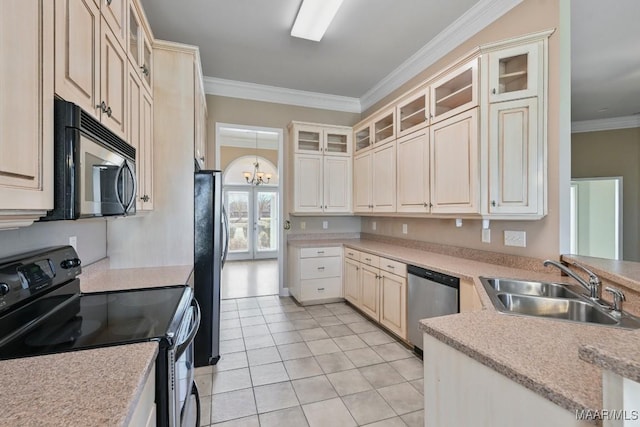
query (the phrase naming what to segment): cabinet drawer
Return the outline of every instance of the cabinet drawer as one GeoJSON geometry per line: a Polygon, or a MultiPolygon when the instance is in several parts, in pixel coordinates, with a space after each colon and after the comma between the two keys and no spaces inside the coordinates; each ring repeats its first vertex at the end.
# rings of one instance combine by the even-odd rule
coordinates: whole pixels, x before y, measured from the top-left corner
{"type": "Polygon", "coordinates": [[[341,247],[319,247],[317,248],[302,248],[300,252],[300,258],[328,257],[332,257],[341,256],[341,247]]]}
{"type": "Polygon", "coordinates": [[[397,261],[384,258],[379,258],[379,268],[386,271],[401,277],[406,277],[407,273],[407,268],[406,264],[401,263],[397,261]]]}
{"type": "Polygon", "coordinates": [[[379,262],[380,258],[378,256],[374,255],[365,252],[361,252],[363,253],[360,253],[360,262],[363,264],[375,267],[379,267],[379,262]]]}
{"type": "Polygon", "coordinates": [[[342,298],[342,283],[341,278],[337,277],[336,278],[318,279],[304,280],[301,284],[301,298],[303,301],[333,298],[342,298]]]}
{"type": "Polygon", "coordinates": [[[300,277],[302,280],[334,277],[341,277],[341,269],[342,265],[340,257],[329,257],[325,258],[308,258],[300,260],[300,277]]]}
{"type": "Polygon", "coordinates": [[[345,248],[344,250],[344,254],[346,258],[352,259],[358,261],[360,260],[361,253],[359,251],[349,248],[345,248]]]}

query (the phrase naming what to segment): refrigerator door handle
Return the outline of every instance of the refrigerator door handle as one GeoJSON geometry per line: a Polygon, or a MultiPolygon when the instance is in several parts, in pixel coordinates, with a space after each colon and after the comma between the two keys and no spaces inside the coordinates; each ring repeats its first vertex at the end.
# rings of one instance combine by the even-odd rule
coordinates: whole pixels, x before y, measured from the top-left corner
{"type": "Polygon", "coordinates": [[[229,248],[230,237],[229,222],[228,218],[224,204],[223,203],[222,210],[222,220],[224,227],[225,238],[224,239],[224,248],[222,258],[221,268],[223,268],[226,262],[228,254],[229,248]]]}

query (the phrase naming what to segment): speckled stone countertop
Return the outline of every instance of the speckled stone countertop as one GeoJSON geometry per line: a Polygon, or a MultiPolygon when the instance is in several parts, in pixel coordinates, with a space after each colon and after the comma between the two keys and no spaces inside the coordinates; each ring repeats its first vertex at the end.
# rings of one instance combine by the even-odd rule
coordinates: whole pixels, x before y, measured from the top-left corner
{"type": "Polygon", "coordinates": [[[83,268],[80,277],[80,286],[83,293],[131,289],[138,288],[155,287],[185,284],[193,267],[192,265],[182,266],[154,267],[142,268],[114,269],[110,269],[108,257],[83,268]]]}
{"type": "Polygon", "coordinates": [[[10,360],[0,362],[0,392],[3,402],[0,426],[124,426],[129,422],[155,361],[158,351],[158,343],[142,343],[10,360]]]}
{"type": "Polygon", "coordinates": [[[436,253],[368,239],[337,239],[333,241],[323,240],[289,241],[290,246],[309,247],[343,245],[406,263],[432,269],[473,282],[485,310],[422,320],[420,327],[425,332],[568,410],[585,409],[595,410],[602,407],[602,388],[601,369],[606,362],[607,368],[633,379],[635,375],[640,375],[640,331],[633,331],[503,314],[495,310],[479,279],[480,276],[530,279],[574,283],[572,278],[560,276],[559,270],[541,269],[542,260],[506,258],[501,260],[498,253],[493,261],[490,254],[482,254],[483,262],[455,256],[436,253]],[[604,336],[610,337],[608,341],[602,340],[604,336]]]}
{"type": "Polygon", "coordinates": [[[617,260],[575,255],[567,254],[569,255],[562,255],[562,260],[568,263],[572,261],[580,263],[590,269],[602,279],[610,281],[618,284],[640,293],[640,263],[636,262],[617,260]]]}

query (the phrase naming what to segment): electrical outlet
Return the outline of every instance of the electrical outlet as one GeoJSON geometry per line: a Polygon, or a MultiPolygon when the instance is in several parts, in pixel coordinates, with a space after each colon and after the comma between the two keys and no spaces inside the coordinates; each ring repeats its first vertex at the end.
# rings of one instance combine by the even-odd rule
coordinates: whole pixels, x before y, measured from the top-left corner
{"type": "Polygon", "coordinates": [[[329,228],[328,221],[323,221],[322,224],[323,229],[325,229],[325,230],[329,228]]]}
{"type": "Polygon", "coordinates": [[[305,230],[306,228],[306,223],[305,221],[301,221],[300,224],[300,228],[301,230],[305,230]]]}
{"type": "Polygon", "coordinates": [[[77,253],[77,236],[70,236],[69,239],[69,245],[73,247],[76,251],[77,253]]]}
{"type": "Polygon", "coordinates": [[[490,243],[491,241],[491,236],[490,229],[486,228],[488,229],[482,229],[482,242],[485,243],[490,243]]]}
{"type": "Polygon", "coordinates": [[[407,234],[408,232],[408,225],[406,224],[402,224],[402,232],[403,234],[407,234]]]}
{"type": "Polygon", "coordinates": [[[526,247],[526,231],[504,231],[504,246],[526,247]]]}
{"type": "Polygon", "coordinates": [[[376,221],[373,221],[372,224],[372,230],[374,230],[374,232],[377,228],[377,226],[376,221]]]}

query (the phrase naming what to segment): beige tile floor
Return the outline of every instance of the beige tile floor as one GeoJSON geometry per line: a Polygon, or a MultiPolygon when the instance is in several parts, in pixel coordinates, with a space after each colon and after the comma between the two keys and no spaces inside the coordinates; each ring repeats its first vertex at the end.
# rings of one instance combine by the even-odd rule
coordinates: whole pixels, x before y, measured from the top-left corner
{"type": "Polygon", "coordinates": [[[269,259],[265,260],[239,261],[231,261],[227,262],[222,270],[221,283],[221,300],[229,299],[261,296],[278,294],[279,289],[278,280],[279,280],[277,259],[269,259]]]}
{"type": "Polygon", "coordinates": [[[300,307],[290,298],[280,298],[274,295],[221,301],[221,359],[216,366],[196,368],[196,378],[202,401],[202,426],[323,427],[358,426],[423,426],[423,362],[393,338],[344,303],[300,307]]]}

